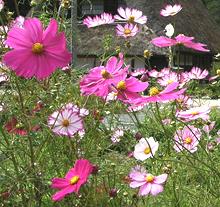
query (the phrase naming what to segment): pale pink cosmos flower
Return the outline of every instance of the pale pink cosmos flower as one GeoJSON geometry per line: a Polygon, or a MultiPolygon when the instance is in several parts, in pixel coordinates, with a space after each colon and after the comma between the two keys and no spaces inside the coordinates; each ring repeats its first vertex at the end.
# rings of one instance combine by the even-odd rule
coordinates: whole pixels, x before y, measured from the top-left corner
{"type": "Polygon", "coordinates": [[[133,112],[142,111],[140,110],[144,109],[144,107],[148,104],[140,104],[138,105],[132,105],[128,107],[127,111],[129,112],[133,112]]]}
{"type": "Polygon", "coordinates": [[[123,26],[119,24],[116,27],[116,32],[118,36],[121,36],[125,38],[133,37],[134,36],[138,33],[139,29],[137,26],[138,25],[132,24],[126,24],[123,26]]]}
{"type": "Polygon", "coordinates": [[[138,144],[135,145],[134,156],[137,160],[141,160],[142,161],[146,160],[146,159],[154,157],[155,154],[158,149],[159,145],[160,144],[156,141],[155,141],[153,137],[152,137],[145,139],[146,138],[141,138],[138,143],[138,144]]]}
{"type": "Polygon", "coordinates": [[[35,18],[30,18],[25,20],[23,28],[16,27],[12,27],[7,36],[6,44],[13,49],[5,54],[3,58],[3,62],[12,70],[15,71],[16,75],[21,76],[27,78],[35,77],[39,80],[49,77],[57,68],[61,68],[67,65],[71,60],[71,53],[68,52],[66,48],[66,41],[64,33],[58,33],[58,22],[54,19],[51,20],[47,28],[44,31],[42,24],[39,19],[35,18]]]}
{"type": "Polygon", "coordinates": [[[78,116],[84,117],[89,115],[89,110],[84,108],[80,108],[76,105],[73,103],[68,103],[61,108],[63,109],[68,109],[73,111],[74,112],[78,113],[80,115],[78,116]]]}
{"type": "Polygon", "coordinates": [[[196,151],[197,151],[197,147],[202,134],[200,130],[201,129],[196,128],[193,126],[186,126],[182,129],[184,130],[177,130],[175,136],[174,135],[174,140],[175,144],[174,145],[174,149],[178,152],[185,150],[187,150],[193,153],[196,151]]]}
{"type": "Polygon", "coordinates": [[[182,107],[186,107],[187,108],[193,105],[193,101],[189,96],[185,95],[179,95],[177,99],[176,100],[182,107]]]}
{"type": "Polygon", "coordinates": [[[208,120],[209,119],[210,107],[206,106],[201,106],[203,107],[197,107],[191,108],[185,111],[179,111],[176,113],[176,117],[181,119],[182,120],[188,122],[186,121],[190,121],[195,120],[200,118],[204,120],[208,120]]]}
{"type": "Polygon", "coordinates": [[[162,77],[163,75],[158,71],[154,69],[149,71],[148,70],[148,74],[150,77],[159,78],[157,77],[162,77]]]}
{"type": "Polygon", "coordinates": [[[48,122],[48,126],[51,127],[52,131],[57,134],[66,136],[71,137],[77,133],[78,132],[84,129],[82,117],[80,116],[79,112],[75,111],[74,108],[61,108],[61,110],[57,111],[56,111],[51,115],[49,117],[48,122]]]}
{"type": "Polygon", "coordinates": [[[144,68],[139,68],[135,69],[135,70],[130,72],[130,75],[134,77],[140,76],[146,74],[147,72],[148,71],[144,68]]]}
{"type": "Polygon", "coordinates": [[[162,122],[164,125],[170,125],[172,121],[171,119],[167,118],[168,119],[163,119],[162,122]]]}
{"type": "Polygon", "coordinates": [[[174,72],[170,72],[169,74],[165,75],[156,81],[162,86],[166,86],[174,82],[179,82],[179,78],[178,74],[174,72]]]}
{"type": "Polygon", "coordinates": [[[90,174],[91,174],[92,170],[93,170],[93,166],[88,160],[84,159],[81,159],[76,161],[74,167],[69,170],[66,175],[65,178],[53,178],[51,188],[58,189],[59,191],[52,196],[52,200],[55,201],[59,201],[63,199],[66,196],[74,192],[77,193],[80,189],[80,187],[86,183],[90,174]]]}
{"type": "Polygon", "coordinates": [[[25,18],[23,16],[20,16],[16,17],[16,19],[12,22],[12,26],[10,27],[16,27],[23,28],[24,26],[25,18]]]}
{"type": "Polygon", "coordinates": [[[0,13],[1,11],[4,7],[4,1],[2,0],[0,0],[0,13]]]}
{"type": "Polygon", "coordinates": [[[126,22],[132,23],[145,24],[147,22],[147,18],[144,14],[143,16],[143,12],[139,10],[136,9],[126,8],[125,9],[121,7],[119,9],[118,7],[118,11],[117,9],[119,15],[115,15],[114,18],[117,20],[124,21],[128,21],[126,22]]]}
{"type": "Polygon", "coordinates": [[[160,12],[161,15],[165,17],[169,16],[173,16],[180,12],[182,10],[182,6],[180,5],[175,4],[174,6],[171,5],[167,5],[164,10],[163,8],[160,12]]]}
{"type": "Polygon", "coordinates": [[[106,24],[110,24],[114,23],[114,19],[112,15],[113,14],[108,13],[104,13],[99,16],[97,15],[94,17],[89,17],[91,16],[86,17],[83,21],[83,24],[87,26],[89,28],[98,26],[106,24]]]}
{"type": "Polygon", "coordinates": [[[213,129],[215,125],[215,121],[213,121],[209,123],[208,124],[203,126],[203,129],[208,135],[212,129],[213,129]]]}
{"type": "Polygon", "coordinates": [[[110,92],[112,92],[111,87],[112,89],[112,84],[115,85],[121,80],[123,80],[127,75],[127,71],[129,67],[129,66],[122,68],[124,63],[124,61],[123,56],[120,56],[119,62],[116,57],[112,57],[107,61],[106,66],[102,66],[96,67],[91,69],[89,73],[82,78],[80,82],[80,89],[82,94],[85,95],[94,95],[106,98],[110,92]]]}
{"type": "Polygon", "coordinates": [[[120,142],[122,136],[123,138],[124,134],[124,131],[121,129],[117,129],[117,131],[116,129],[111,137],[111,139],[112,143],[116,144],[116,143],[120,142]]]}
{"type": "Polygon", "coordinates": [[[131,103],[135,100],[139,98],[141,98],[141,96],[139,93],[139,92],[143,92],[148,86],[149,85],[148,82],[142,82],[137,79],[133,77],[129,77],[129,78],[121,80],[115,85],[114,84],[113,91],[115,91],[117,94],[117,98],[120,100],[131,103]]]}
{"type": "Polygon", "coordinates": [[[165,88],[165,89],[161,91],[156,87],[151,87],[149,90],[149,96],[143,96],[141,99],[137,100],[135,104],[139,105],[140,104],[147,103],[158,102],[162,102],[174,100],[178,98],[179,96],[185,92],[185,89],[177,90],[179,84],[175,82],[174,82],[170,84],[165,88]]]}
{"type": "Polygon", "coordinates": [[[0,71],[0,84],[4,83],[9,81],[9,78],[7,74],[5,73],[1,73],[0,71]]]}
{"type": "Polygon", "coordinates": [[[198,80],[203,79],[207,77],[209,73],[207,70],[203,70],[203,72],[200,68],[196,67],[193,67],[189,73],[188,74],[189,79],[196,79],[198,80]]]}
{"type": "Polygon", "coordinates": [[[190,37],[184,35],[184,34],[180,34],[173,39],[163,36],[157,37],[152,40],[151,43],[158,47],[168,47],[176,45],[184,45],[185,47],[200,51],[205,52],[209,52],[209,50],[205,48],[207,45],[201,43],[197,43],[193,42],[194,38],[195,37],[190,37]]]}
{"type": "Polygon", "coordinates": [[[136,188],[140,187],[138,195],[141,196],[145,196],[150,194],[154,196],[158,195],[160,193],[164,190],[163,186],[165,183],[167,179],[168,175],[166,174],[162,174],[158,176],[155,176],[149,173],[146,172],[148,171],[141,169],[143,168],[138,167],[137,169],[132,169],[132,170],[129,175],[130,181],[131,179],[130,186],[132,188],[136,188]]]}

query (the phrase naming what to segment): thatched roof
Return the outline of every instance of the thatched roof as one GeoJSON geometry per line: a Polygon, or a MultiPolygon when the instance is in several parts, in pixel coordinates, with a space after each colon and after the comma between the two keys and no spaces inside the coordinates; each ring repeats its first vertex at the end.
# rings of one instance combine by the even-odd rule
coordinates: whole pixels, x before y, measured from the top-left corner
{"type": "Polygon", "coordinates": [[[109,52],[111,53],[115,51],[118,46],[120,46],[120,50],[128,55],[134,56],[135,55],[143,55],[143,51],[147,49],[154,53],[164,55],[168,54],[168,53],[167,49],[158,48],[151,44],[150,41],[152,38],[156,37],[156,34],[145,26],[141,27],[141,32],[136,35],[136,36],[129,39],[129,40],[125,40],[124,38],[116,36],[115,25],[114,26],[110,25],[103,25],[99,27],[95,28],[91,28],[89,29],[82,25],[79,26],[78,41],[78,55],[98,55],[103,54],[104,50],[104,39],[107,39],[109,35],[113,39],[109,45],[109,52]],[[127,47],[127,42],[129,41],[130,47],[127,47]]]}
{"type": "MultiPolygon", "coordinates": [[[[148,19],[147,26],[143,27],[141,32],[131,41],[131,47],[128,49],[122,47],[122,50],[126,50],[127,55],[142,55],[144,50],[147,49],[153,52],[153,53],[162,55],[167,54],[167,50],[158,48],[153,46],[150,42],[151,39],[157,36],[164,35],[164,28],[168,23],[175,22],[176,32],[178,34],[184,34],[190,36],[194,36],[196,41],[201,43],[207,44],[212,53],[216,53],[220,51],[220,29],[211,17],[208,12],[205,6],[201,0],[134,0],[126,0],[127,6],[132,8],[136,8],[142,10],[145,15],[147,15],[148,19]],[[183,8],[180,13],[173,17],[164,17],[160,16],[160,11],[165,5],[170,4],[174,4],[177,3],[181,4],[183,8]]],[[[95,55],[103,53],[103,36],[109,35],[113,35],[114,39],[113,44],[111,49],[114,50],[117,45],[124,45],[124,39],[120,37],[115,37],[115,26],[103,26],[96,28],[87,29],[84,25],[79,26],[78,43],[78,51],[79,55],[95,55]]]]}
{"type": "Polygon", "coordinates": [[[131,0],[127,0],[127,7],[135,7],[143,11],[144,14],[148,16],[148,20],[147,24],[158,36],[162,34],[165,27],[168,23],[175,22],[176,32],[178,34],[183,34],[195,37],[195,40],[202,43],[207,44],[209,49],[214,53],[220,51],[220,29],[216,23],[210,15],[207,9],[201,0],[137,0],[135,1],[131,0]],[[160,14],[160,10],[168,4],[180,4],[183,8],[181,12],[176,15],[172,17],[162,17],[160,14]]]}

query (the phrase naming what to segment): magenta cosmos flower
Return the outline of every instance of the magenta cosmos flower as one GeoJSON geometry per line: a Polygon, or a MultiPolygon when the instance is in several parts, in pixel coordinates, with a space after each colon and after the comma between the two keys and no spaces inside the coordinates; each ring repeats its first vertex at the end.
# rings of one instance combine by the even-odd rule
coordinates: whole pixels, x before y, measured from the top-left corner
{"type": "Polygon", "coordinates": [[[193,153],[196,151],[197,151],[197,146],[201,137],[202,133],[201,133],[200,129],[196,128],[193,126],[186,126],[182,129],[184,130],[177,130],[174,139],[175,143],[174,148],[177,152],[184,151],[182,150],[187,150],[193,153]]]}
{"type": "Polygon", "coordinates": [[[121,7],[119,9],[118,7],[118,11],[117,9],[119,15],[115,15],[114,18],[117,20],[124,21],[128,21],[126,22],[132,23],[145,24],[147,22],[147,18],[144,14],[143,16],[143,12],[136,9],[125,8],[125,9],[121,7]]]}
{"type": "Polygon", "coordinates": [[[188,78],[191,79],[198,79],[196,80],[201,79],[203,79],[207,77],[209,73],[207,70],[203,70],[203,72],[200,68],[196,67],[193,67],[189,73],[188,74],[188,78]]]}
{"type": "Polygon", "coordinates": [[[171,5],[167,5],[164,10],[163,8],[160,12],[161,15],[165,17],[169,16],[173,16],[180,12],[182,10],[182,6],[180,5],[175,4],[174,6],[171,5]]]}
{"type": "Polygon", "coordinates": [[[190,37],[186,36],[183,34],[179,34],[179,35],[174,38],[176,39],[167,38],[169,37],[162,36],[155,38],[151,41],[155,46],[160,47],[168,47],[176,45],[184,45],[185,47],[200,51],[205,52],[209,52],[209,50],[203,47],[208,46],[206,45],[201,43],[197,43],[193,42],[194,38],[195,37],[190,37]]]}
{"type": "Polygon", "coordinates": [[[149,90],[149,96],[142,97],[140,100],[137,100],[136,105],[139,101],[140,104],[146,103],[157,102],[161,102],[174,100],[178,98],[179,96],[185,92],[185,89],[177,90],[176,89],[178,88],[179,84],[175,82],[174,82],[170,84],[165,88],[165,89],[161,91],[156,87],[151,87],[149,90]]]}
{"type": "Polygon", "coordinates": [[[122,67],[124,63],[123,57],[121,54],[119,62],[116,57],[112,57],[107,61],[106,66],[101,66],[93,68],[90,70],[89,74],[85,75],[80,82],[80,89],[82,94],[85,95],[94,95],[106,98],[109,93],[111,92],[112,84],[115,85],[121,80],[124,80],[127,75],[127,71],[129,66],[122,69],[122,67]]]}
{"type": "Polygon", "coordinates": [[[49,24],[45,31],[39,19],[35,18],[30,18],[25,20],[23,28],[13,27],[9,32],[7,37],[6,44],[10,47],[14,49],[6,53],[3,58],[5,64],[13,70],[18,76],[22,76],[26,78],[36,77],[38,79],[43,79],[47,77],[53,73],[58,67],[62,67],[67,66],[71,59],[71,55],[66,49],[66,41],[64,33],[58,33],[58,25],[56,20],[52,19],[49,24]]]}
{"type": "Polygon", "coordinates": [[[138,30],[139,30],[137,25],[131,24],[125,24],[124,27],[122,25],[118,24],[116,27],[116,32],[118,36],[123,36],[121,37],[127,38],[135,36],[138,32],[138,30]]]}
{"type": "Polygon", "coordinates": [[[80,114],[80,110],[78,110],[74,107],[69,107],[69,104],[67,104],[66,107],[61,108],[59,111],[55,111],[52,115],[51,114],[48,120],[48,126],[51,127],[52,131],[57,134],[60,135],[64,135],[70,137],[71,137],[76,134],[76,133],[81,131],[84,129],[82,117],[84,117],[85,116],[80,114]]]}
{"type": "Polygon", "coordinates": [[[117,98],[123,101],[127,102],[131,102],[136,99],[141,98],[141,95],[137,93],[142,92],[148,87],[149,84],[146,82],[142,82],[137,79],[133,77],[131,77],[123,80],[120,80],[113,88],[113,89],[116,93],[117,94],[117,98]]]}
{"type": "Polygon", "coordinates": [[[190,121],[195,120],[200,118],[204,120],[208,120],[209,118],[210,108],[207,106],[204,106],[200,107],[195,107],[185,111],[179,111],[176,113],[176,117],[182,119],[184,121],[190,121]]]}
{"type": "Polygon", "coordinates": [[[80,189],[80,187],[86,183],[88,178],[91,173],[93,169],[93,166],[88,160],[82,159],[78,160],[77,160],[73,168],[70,169],[66,175],[65,178],[53,178],[51,187],[55,189],[56,189],[60,190],[52,196],[52,200],[54,201],[58,201],[62,200],[65,196],[74,192],[77,193],[80,189]]]}
{"type": "Polygon", "coordinates": [[[130,172],[129,177],[131,179],[130,186],[132,188],[136,188],[140,187],[139,192],[139,196],[145,196],[149,194],[155,196],[162,192],[164,190],[163,186],[165,183],[167,179],[168,175],[166,174],[162,174],[158,176],[155,176],[151,174],[146,172],[147,171],[142,169],[142,167],[139,171],[139,169],[134,169],[130,172]]]}
{"type": "Polygon", "coordinates": [[[98,26],[106,24],[112,24],[114,22],[114,18],[113,18],[112,14],[106,13],[101,14],[100,16],[90,17],[90,16],[85,18],[83,21],[83,24],[87,26],[89,28],[98,26]]]}

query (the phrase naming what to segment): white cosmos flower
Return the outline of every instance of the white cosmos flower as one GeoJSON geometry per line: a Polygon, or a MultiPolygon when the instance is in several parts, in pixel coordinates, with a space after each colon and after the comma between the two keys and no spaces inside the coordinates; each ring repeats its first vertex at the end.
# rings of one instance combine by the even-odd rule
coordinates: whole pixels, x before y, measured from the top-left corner
{"type": "Polygon", "coordinates": [[[146,139],[144,138],[140,139],[138,144],[136,144],[134,152],[134,157],[138,160],[144,161],[145,160],[154,156],[157,150],[158,150],[159,144],[157,141],[155,141],[153,137],[151,137],[146,139]]]}

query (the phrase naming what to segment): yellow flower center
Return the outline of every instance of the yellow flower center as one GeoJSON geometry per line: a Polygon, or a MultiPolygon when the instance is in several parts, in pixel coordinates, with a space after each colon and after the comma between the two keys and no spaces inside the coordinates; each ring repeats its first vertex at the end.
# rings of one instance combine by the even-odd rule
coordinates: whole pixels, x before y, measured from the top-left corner
{"type": "Polygon", "coordinates": [[[196,111],[192,111],[191,114],[193,115],[197,115],[200,114],[196,111]]]}
{"type": "Polygon", "coordinates": [[[125,90],[126,89],[126,85],[125,81],[120,81],[117,85],[116,89],[117,88],[119,90],[125,90]]]}
{"type": "Polygon", "coordinates": [[[150,174],[146,176],[146,180],[149,184],[150,183],[154,181],[154,176],[150,174]]]}
{"type": "Polygon", "coordinates": [[[189,144],[193,143],[192,142],[192,138],[191,137],[187,137],[184,141],[184,143],[189,144]]]}
{"type": "Polygon", "coordinates": [[[149,50],[144,50],[144,57],[146,58],[148,58],[153,55],[151,53],[149,50]]]}
{"type": "Polygon", "coordinates": [[[216,72],[216,74],[220,76],[220,70],[219,68],[216,72]]]}
{"type": "Polygon", "coordinates": [[[183,99],[179,98],[180,99],[176,99],[178,103],[183,103],[183,99]]]}
{"type": "Polygon", "coordinates": [[[150,153],[151,151],[151,150],[148,146],[144,151],[144,152],[146,155],[150,153]]]}
{"type": "Polygon", "coordinates": [[[170,84],[174,82],[173,80],[168,80],[167,83],[170,84]]]}
{"type": "Polygon", "coordinates": [[[44,48],[43,44],[39,43],[34,43],[32,47],[32,52],[36,54],[42,54],[44,50],[44,48]]]}
{"type": "Polygon", "coordinates": [[[19,129],[23,127],[23,124],[21,123],[17,123],[15,127],[15,128],[19,129]]]}
{"type": "Polygon", "coordinates": [[[156,87],[151,87],[149,91],[149,95],[152,96],[158,95],[160,92],[158,88],[156,87]]]}
{"type": "Polygon", "coordinates": [[[112,77],[111,75],[107,70],[103,69],[102,71],[101,69],[101,74],[104,79],[108,79],[112,77]]]}
{"type": "Polygon", "coordinates": [[[73,176],[70,181],[71,186],[72,185],[76,184],[79,180],[80,179],[79,176],[73,176]]]}
{"type": "Polygon", "coordinates": [[[130,23],[134,23],[135,17],[136,16],[130,16],[128,20],[130,23]]]}
{"type": "Polygon", "coordinates": [[[62,126],[67,127],[71,124],[70,123],[69,120],[65,119],[64,119],[62,123],[62,126]]]}
{"type": "Polygon", "coordinates": [[[131,34],[131,30],[129,29],[125,29],[124,32],[125,35],[127,35],[131,34]]]}

